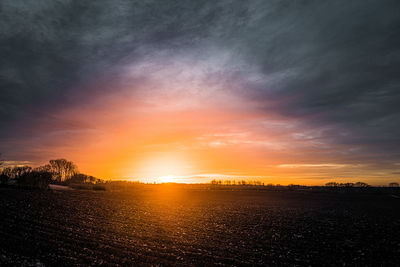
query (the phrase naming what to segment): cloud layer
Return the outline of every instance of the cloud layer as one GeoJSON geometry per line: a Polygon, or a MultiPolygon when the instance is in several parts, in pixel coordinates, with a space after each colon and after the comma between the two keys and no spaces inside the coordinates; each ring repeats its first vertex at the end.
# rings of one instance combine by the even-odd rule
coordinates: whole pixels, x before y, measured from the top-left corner
{"type": "MultiPolygon", "coordinates": [[[[313,169],[332,164],[349,164],[358,170],[375,170],[377,177],[398,173],[400,158],[400,77],[398,73],[400,66],[400,5],[398,1],[125,1],[20,1],[4,0],[0,4],[0,150],[9,160],[25,160],[39,163],[62,152],[73,157],[83,141],[94,140],[101,143],[104,138],[113,138],[111,128],[126,127],[139,136],[149,135],[149,124],[140,129],[135,128],[135,123],[141,125],[144,117],[161,118],[170,126],[162,128],[179,137],[175,144],[192,150],[204,145],[216,155],[215,149],[238,147],[261,166],[300,166],[313,169]],[[190,123],[190,115],[171,131],[173,120],[183,113],[196,115],[203,113],[215,118],[216,123],[206,119],[190,123]],[[182,139],[191,137],[190,144],[182,139]],[[279,155],[275,161],[269,155],[279,155]]],[[[325,168],[324,176],[337,175],[329,169],[325,168]]],[[[204,172],[215,172],[209,168],[204,172]]]]}

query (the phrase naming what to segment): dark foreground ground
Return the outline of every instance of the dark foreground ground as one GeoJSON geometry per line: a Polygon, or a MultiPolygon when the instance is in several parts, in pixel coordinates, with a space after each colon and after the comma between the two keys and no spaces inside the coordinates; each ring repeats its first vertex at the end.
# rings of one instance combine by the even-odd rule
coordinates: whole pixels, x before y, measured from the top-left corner
{"type": "Polygon", "coordinates": [[[64,191],[36,191],[0,188],[0,265],[29,265],[63,266],[86,265],[125,265],[130,266],[157,265],[321,265],[394,266],[400,264],[400,200],[387,194],[366,193],[290,192],[195,190],[179,190],[172,188],[127,192],[64,191]]]}

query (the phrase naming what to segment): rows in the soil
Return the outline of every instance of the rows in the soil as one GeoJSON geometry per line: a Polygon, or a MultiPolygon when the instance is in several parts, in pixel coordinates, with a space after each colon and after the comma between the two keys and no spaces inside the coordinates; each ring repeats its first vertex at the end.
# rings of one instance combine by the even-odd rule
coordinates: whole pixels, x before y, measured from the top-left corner
{"type": "Polygon", "coordinates": [[[140,193],[134,195],[98,192],[48,192],[26,191],[3,191],[0,200],[0,215],[1,255],[0,262],[18,265],[43,263],[47,265],[96,264],[118,265],[145,264],[205,264],[209,263],[226,265],[253,264],[257,265],[272,264],[306,264],[322,262],[367,264],[373,262],[376,257],[386,257],[375,262],[393,262],[400,251],[399,234],[399,218],[390,213],[377,217],[367,211],[357,211],[343,207],[343,203],[337,204],[324,200],[303,201],[299,199],[292,201],[277,196],[273,199],[260,195],[258,197],[225,193],[214,194],[209,192],[192,193],[175,198],[171,196],[164,196],[156,198],[149,193],[140,193]]]}

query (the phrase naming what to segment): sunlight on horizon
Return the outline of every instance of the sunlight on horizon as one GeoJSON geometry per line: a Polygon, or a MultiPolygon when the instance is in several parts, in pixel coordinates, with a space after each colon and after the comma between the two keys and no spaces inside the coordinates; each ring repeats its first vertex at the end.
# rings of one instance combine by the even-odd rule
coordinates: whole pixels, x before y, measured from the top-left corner
{"type": "Polygon", "coordinates": [[[158,178],[158,182],[163,183],[175,183],[177,182],[174,175],[165,175],[167,176],[163,176],[158,178]]]}
{"type": "Polygon", "coordinates": [[[139,175],[141,181],[160,183],[166,183],[177,182],[179,177],[181,177],[189,175],[192,168],[189,164],[187,159],[184,159],[181,155],[170,153],[165,154],[151,157],[149,157],[135,164],[132,168],[132,173],[140,174],[139,175]]]}

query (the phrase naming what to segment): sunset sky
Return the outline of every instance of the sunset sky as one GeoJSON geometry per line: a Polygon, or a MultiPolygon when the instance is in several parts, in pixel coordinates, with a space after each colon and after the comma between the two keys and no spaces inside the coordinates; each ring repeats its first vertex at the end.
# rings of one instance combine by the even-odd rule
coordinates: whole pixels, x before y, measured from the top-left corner
{"type": "Polygon", "coordinates": [[[348,182],[363,181],[376,186],[400,181],[400,1],[181,1],[59,1],[49,0],[26,1],[2,0],[0,6],[0,151],[7,164],[41,165],[54,158],[66,158],[75,162],[81,172],[107,179],[121,179],[146,181],[207,182],[213,178],[261,180],[266,183],[324,184],[329,181],[348,182]]]}

